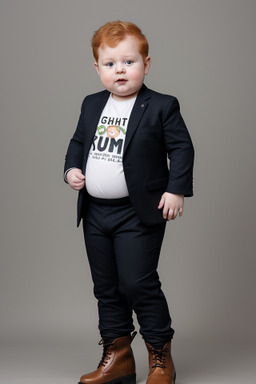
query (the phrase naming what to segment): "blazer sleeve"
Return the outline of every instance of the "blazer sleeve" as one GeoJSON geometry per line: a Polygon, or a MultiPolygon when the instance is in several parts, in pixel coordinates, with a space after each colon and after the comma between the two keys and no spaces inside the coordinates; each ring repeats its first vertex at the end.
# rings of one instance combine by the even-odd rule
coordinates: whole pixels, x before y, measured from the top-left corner
{"type": "Polygon", "coordinates": [[[83,160],[84,154],[84,136],[83,119],[85,104],[86,99],[85,98],[82,104],[82,105],[80,114],[76,130],[73,136],[70,141],[66,155],[65,160],[64,171],[65,175],[66,171],[72,168],[77,168],[82,169],[83,160]]]}
{"type": "Polygon", "coordinates": [[[188,131],[184,121],[180,113],[180,108],[178,100],[174,97],[171,97],[164,119],[163,126],[163,132],[166,149],[170,162],[169,166],[170,168],[168,185],[166,191],[171,193],[184,195],[186,197],[193,196],[193,174],[194,152],[194,148],[188,131]]]}

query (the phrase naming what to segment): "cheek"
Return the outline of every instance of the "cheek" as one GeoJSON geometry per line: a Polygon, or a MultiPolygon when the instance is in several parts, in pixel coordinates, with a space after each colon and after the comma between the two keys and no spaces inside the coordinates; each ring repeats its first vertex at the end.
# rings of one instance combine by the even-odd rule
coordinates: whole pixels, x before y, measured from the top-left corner
{"type": "Polygon", "coordinates": [[[104,83],[108,83],[111,79],[111,74],[109,72],[103,71],[100,73],[100,78],[103,84],[104,83]]]}
{"type": "Polygon", "coordinates": [[[143,81],[144,77],[144,70],[136,70],[138,71],[133,71],[130,75],[130,79],[134,81],[135,82],[139,82],[143,81]]]}

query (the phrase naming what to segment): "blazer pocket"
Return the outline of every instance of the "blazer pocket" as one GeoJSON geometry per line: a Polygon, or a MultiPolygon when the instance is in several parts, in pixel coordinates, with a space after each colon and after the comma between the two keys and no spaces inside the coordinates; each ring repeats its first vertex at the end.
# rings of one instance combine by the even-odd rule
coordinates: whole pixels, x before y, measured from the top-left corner
{"type": "Polygon", "coordinates": [[[160,179],[159,179],[147,182],[147,189],[150,190],[154,190],[166,188],[166,187],[168,183],[168,179],[166,178],[162,178],[160,179]]]}
{"type": "Polygon", "coordinates": [[[158,125],[150,126],[141,127],[140,132],[142,134],[151,134],[158,133],[162,132],[162,126],[160,124],[156,124],[158,125]]]}

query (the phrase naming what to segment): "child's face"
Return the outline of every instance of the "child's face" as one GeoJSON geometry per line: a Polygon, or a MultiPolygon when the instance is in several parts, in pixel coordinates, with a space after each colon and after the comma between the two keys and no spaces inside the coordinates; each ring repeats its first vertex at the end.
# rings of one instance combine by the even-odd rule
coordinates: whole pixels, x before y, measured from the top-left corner
{"type": "Polygon", "coordinates": [[[148,73],[150,66],[150,57],[148,57],[144,60],[138,49],[138,44],[136,38],[128,36],[119,43],[116,47],[112,48],[106,45],[102,48],[98,48],[98,62],[94,64],[103,85],[106,89],[112,93],[114,99],[119,100],[128,99],[137,95],[144,81],[144,76],[148,73]]]}

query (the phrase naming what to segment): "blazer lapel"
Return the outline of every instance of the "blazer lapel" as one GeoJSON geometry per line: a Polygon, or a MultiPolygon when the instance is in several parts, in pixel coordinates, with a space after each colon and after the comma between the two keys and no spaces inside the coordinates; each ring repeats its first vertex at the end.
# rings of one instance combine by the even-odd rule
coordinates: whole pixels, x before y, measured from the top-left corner
{"type": "Polygon", "coordinates": [[[91,106],[90,117],[87,122],[85,126],[85,130],[84,151],[84,158],[83,165],[82,169],[84,175],[85,172],[86,164],[88,155],[95,135],[96,130],[102,111],[108,99],[110,93],[107,91],[102,91],[94,101],[94,104],[91,106]]]}
{"type": "Polygon", "coordinates": [[[147,87],[143,85],[137,97],[132,111],[130,117],[127,129],[126,137],[124,147],[124,154],[126,150],[138,126],[142,117],[148,106],[148,102],[147,100],[151,97],[147,87]]]}
{"type": "Polygon", "coordinates": [[[85,150],[86,158],[90,149],[96,130],[101,114],[108,99],[110,93],[107,91],[103,91],[102,93],[98,95],[100,97],[95,98],[94,103],[95,104],[91,106],[90,120],[89,121],[88,127],[86,127],[86,132],[85,150]]]}

